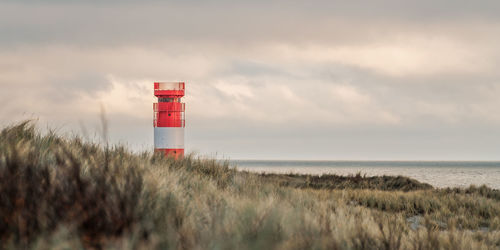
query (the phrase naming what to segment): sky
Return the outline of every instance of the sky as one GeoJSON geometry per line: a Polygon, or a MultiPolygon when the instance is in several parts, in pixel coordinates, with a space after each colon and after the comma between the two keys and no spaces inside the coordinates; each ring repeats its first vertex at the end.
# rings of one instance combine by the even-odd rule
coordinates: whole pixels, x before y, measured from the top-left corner
{"type": "Polygon", "coordinates": [[[153,146],[153,128],[152,121],[153,81],[186,81],[186,150],[200,155],[231,159],[371,160],[500,160],[500,14],[500,1],[431,0],[413,1],[390,0],[382,1],[221,1],[115,1],[39,1],[0,1],[0,125],[4,126],[27,119],[35,119],[41,130],[54,129],[58,132],[81,135],[91,140],[98,139],[103,109],[108,125],[110,143],[127,145],[133,151],[151,150],[153,146]]]}

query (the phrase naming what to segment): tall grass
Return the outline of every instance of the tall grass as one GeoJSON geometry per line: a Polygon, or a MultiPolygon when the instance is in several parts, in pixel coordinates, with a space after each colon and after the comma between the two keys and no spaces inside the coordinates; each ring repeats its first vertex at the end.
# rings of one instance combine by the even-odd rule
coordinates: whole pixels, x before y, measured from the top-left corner
{"type": "Polygon", "coordinates": [[[500,245],[500,192],[486,187],[435,189],[428,185],[403,177],[324,176],[290,175],[265,175],[239,171],[225,162],[189,155],[178,161],[160,154],[132,153],[120,146],[108,147],[83,141],[77,137],[62,137],[52,133],[41,135],[29,121],[3,129],[0,135],[0,249],[32,248],[37,249],[55,248],[170,249],[436,249],[498,249],[500,245]],[[419,221],[412,225],[407,218],[419,221]]]}

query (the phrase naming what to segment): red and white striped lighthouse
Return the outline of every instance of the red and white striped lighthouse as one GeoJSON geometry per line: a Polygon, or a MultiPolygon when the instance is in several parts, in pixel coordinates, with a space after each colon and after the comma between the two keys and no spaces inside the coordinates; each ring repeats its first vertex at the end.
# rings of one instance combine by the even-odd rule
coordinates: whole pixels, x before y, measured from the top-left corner
{"type": "Polygon", "coordinates": [[[158,103],[153,103],[154,117],[154,141],[155,151],[163,151],[167,156],[171,156],[177,159],[184,156],[184,139],[185,117],[185,103],[181,103],[181,99],[185,93],[185,82],[154,82],[154,94],[158,99],[158,103]]]}

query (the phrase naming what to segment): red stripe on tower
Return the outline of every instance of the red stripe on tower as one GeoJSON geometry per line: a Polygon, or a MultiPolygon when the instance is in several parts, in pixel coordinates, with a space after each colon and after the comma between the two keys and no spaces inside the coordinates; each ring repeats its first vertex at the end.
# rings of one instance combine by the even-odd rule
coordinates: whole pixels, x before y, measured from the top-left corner
{"type": "Polygon", "coordinates": [[[185,117],[185,103],[181,103],[181,99],[185,93],[185,82],[154,82],[154,95],[158,98],[158,102],[153,104],[154,116],[154,139],[155,151],[162,151],[168,156],[172,156],[177,159],[184,156],[184,139],[185,117]]]}

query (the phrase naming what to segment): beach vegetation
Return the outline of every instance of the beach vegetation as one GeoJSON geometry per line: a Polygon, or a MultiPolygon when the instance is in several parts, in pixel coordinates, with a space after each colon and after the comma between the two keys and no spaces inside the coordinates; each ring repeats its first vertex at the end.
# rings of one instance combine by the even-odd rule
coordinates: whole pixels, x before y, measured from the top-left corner
{"type": "Polygon", "coordinates": [[[95,249],[496,249],[500,248],[500,192],[486,186],[463,188],[438,188],[401,176],[366,177],[361,174],[350,176],[325,175],[321,176],[286,174],[262,174],[240,171],[228,162],[198,156],[191,154],[178,160],[149,152],[135,153],[122,146],[91,142],[76,136],[62,136],[52,132],[40,133],[32,122],[27,121],[4,128],[0,134],[0,249],[90,248],[95,249]]]}

